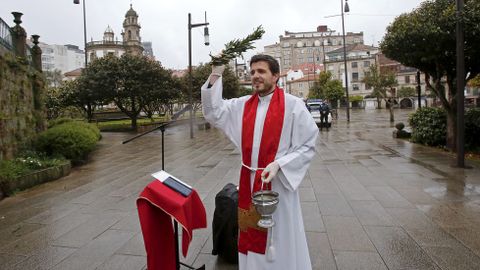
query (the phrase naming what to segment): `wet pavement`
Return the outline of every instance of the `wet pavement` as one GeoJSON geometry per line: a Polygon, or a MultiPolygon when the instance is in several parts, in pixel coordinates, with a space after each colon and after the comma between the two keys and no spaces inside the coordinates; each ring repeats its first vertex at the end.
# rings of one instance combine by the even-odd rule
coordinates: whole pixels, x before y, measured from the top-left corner
{"type": "MultiPolygon", "coordinates": [[[[456,157],[441,150],[414,145],[406,141],[392,138],[393,128],[388,121],[389,117],[387,110],[352,110],[350,123],[339,119],[329,131],[323,130],[318,141],[318,150],[307,175],[300,188],[304,220],[313,267],[315,269],[480,269],[480,164],[467,161],[471,169],[452,168],[456,157]]],[[[135,203],[138,193],[152,180],[151,173],[161,169],[161,132],[155,132],[124,145],[120,143],[133,135],[120,133],[105,133],[89,163],[76,169],[67,177],[21,192],[0,202],[0,269],[129,269],[146,269],[146,258],[135,203]]],[[[197,267],[205,263],[207,269],[237,269],[212,256],[211,223],[213,215],[215,194],[228,182],[237,182],[240,166],[240,155],[222,134],[216,129],[196,131],[194,140],[189,139],[188,126],[177,126],[167,130],[165,136],[166,170],[192,185],[199,193],[206,207],[209,228],[195,231],[188,256],[182,260],[197,267]]],[[[396,120],[406,122],[408,111],[396,110],[396,120]]],[[[345,119],[345,112],[339,112],[340,119],[345,119]]]]}

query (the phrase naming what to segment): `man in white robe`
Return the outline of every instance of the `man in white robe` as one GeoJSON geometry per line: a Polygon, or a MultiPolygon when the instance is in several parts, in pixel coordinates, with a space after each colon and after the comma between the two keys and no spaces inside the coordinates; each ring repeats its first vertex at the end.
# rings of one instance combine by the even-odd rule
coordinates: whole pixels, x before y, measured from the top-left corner
{"type": "MultiPolygon", "coordinates": [[[[262,173],[262,182],[271,184],[271,189],[279,194],[279,203],[273,217],[275,225],[268,233],[267,239],[273,239],[267,245],[266,250],[255,252],[250,250],[239,252],[239,270],[307,270],[311,269],[311,265],[302,216],[298,188],[306,173],[311,160],[315,153],[315,144],[318,134],[318,128],[302,100],[286,93],[276,85],[279,77],[279,65],[275,59],[266,55],[257,55],[252,57],[250,64],[254,95],[226,100],[222,100],[222,75],[224,67],[212,66],[212,73],[201,89],[203,112],[205,119],[224,132],[237,148],[241,149],[243,154],[242,141],[245,142],[242,132],[243,125],[246,125],[244,111],[248,102],[257,96],[256,111],[254,115],[253,134],[253,142],[251,146],[251,159],[242,156],[242,165],[250,170],[250,193],[254,187],[254,183],[257,169],[262,173]],[[269,136],[270,128],[265,122],[273,95],[284,100],[284,113],[279,135],[278,146],[274,159],[264,168],[258,166],[260,148],[265,139],[261,135],[269,136]],[[274,95],[275,91],[282,91],[281,96],[274,95]],[[250,165],[245,164],[245,160],[251,160],[250,165]]],[[[239,208],[239,228],[241,218],[239,208]]],[[[239,239],[239,250],[241,239],[239,239]]]]}

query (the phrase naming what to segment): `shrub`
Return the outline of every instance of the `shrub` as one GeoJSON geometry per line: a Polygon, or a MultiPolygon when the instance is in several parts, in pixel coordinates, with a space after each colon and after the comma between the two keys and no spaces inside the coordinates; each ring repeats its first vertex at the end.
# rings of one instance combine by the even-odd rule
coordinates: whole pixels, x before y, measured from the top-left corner
{"type": "Polygon", "coordinates": [[[405,126],[403,122],[400,122],[395,125],[395,126],[397,130],[403,130],[403,129],[405,126]]]}
{"type": "Polygon", "coordinates": [[[446,120],[447,122],[445,110],[438,108],[426,107],[418,110],[414,113],[410,115],[409,119],[409,123],[412,128],[412,141],[414,142],[432,146],[445,145],[446,141],[446,131],[447,127],[446,120]]]}
{"type": "Polygon", "coordinates": [[[360,102],[364,100],[363,96],[353,95],[354,96],[350,96],[349,99],[351,102],[360,102]]]}
{"type": "Polygon", "coordinates": [[[48,121],[48,127],[50,128],[55,126],[58,125],[65,123],[68,123],[74,121],[74,119],[70,118],[59,118],[55,119],[48,121]]]}
{"type": "Polygon", "coordinates": [[[56,156],[57,157],[49,157],[44,153],[40,153],[32,151],[24,151],[17,157],[15,159],[9,160],[0,161],[0,179],[12,179],[16,177],[30,173],[36,170],[42,169],[62,164],[65,160],[64,158],[56,156]]]}
{"type": "Polygon", "coordinates": [[[45,152],[49,155],[60,155],[75,162],[86,160],[88,154],[94,149],[100,133],[93,125],[82,122],[69,122],[63,124],[57,125],[40,134],[35,143],[36,147],[39,151],[45,152]]]}
{"type": "Polygon", "coordinates": [[[466,111],[464,122],[465,120],[465,145],[466,149],[471,150],[478,150],[478,148],[480,148],[480,108],[471,108],[473,109],[466,111]]]}

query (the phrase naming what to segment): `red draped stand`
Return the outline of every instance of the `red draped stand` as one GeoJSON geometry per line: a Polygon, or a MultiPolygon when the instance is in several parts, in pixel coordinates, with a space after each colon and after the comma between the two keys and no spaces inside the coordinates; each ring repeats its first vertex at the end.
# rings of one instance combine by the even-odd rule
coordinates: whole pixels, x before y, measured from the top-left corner
{"type": "MultiPolygon", "coordinates": [[[[179,262],[177,222],[182,226],[182,255],[186,257],[189,245],[192,239],[192,230],[200,228],[206,228],[206,214],[204,206],[196,191],[192,190],[191,194],[187,198],[168,187],[158,180],[155,180],[146,186],[137,199],[137,206],[147,257],[147,266],[148,270],[178,270],[182,264],[191,269],[195,268],[179,262]]],[[[203,266],[197,269],[205,269],[203,266]]]]}

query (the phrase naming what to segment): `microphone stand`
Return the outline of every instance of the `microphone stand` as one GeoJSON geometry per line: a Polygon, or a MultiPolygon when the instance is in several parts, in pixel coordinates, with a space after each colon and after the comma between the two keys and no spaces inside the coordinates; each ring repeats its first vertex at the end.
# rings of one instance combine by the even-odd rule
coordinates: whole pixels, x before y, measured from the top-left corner
{"type": "MultiPolygon", "coordinates": [[[[135,136],[122,142],[122,144],[125,144],[133,140],[143,136],[154,131],[158,129],[160,129],[161,133],[161,142],[162,148],[161,152],[162,162],[162,170],[164,170],[164,133],[167,126],[177,121],[173,120],[162,124],[159,126],[143,133],[135,136]]],[[[182,265],[190,269],[197,270],[205,270],[205,265],[201,266],[200,268],[196,268],[192,266],[186,264],[180,261],[178,234],[178,223],[174,218],[174,240],[175,244],[176,264],[176,270],[180,270],[180,266],[182,265]]]]}

